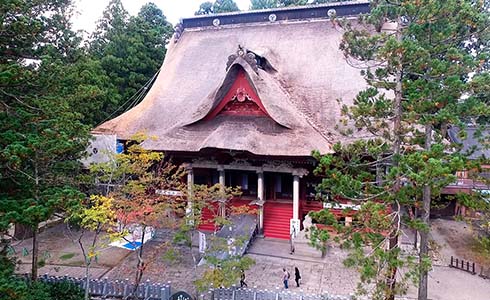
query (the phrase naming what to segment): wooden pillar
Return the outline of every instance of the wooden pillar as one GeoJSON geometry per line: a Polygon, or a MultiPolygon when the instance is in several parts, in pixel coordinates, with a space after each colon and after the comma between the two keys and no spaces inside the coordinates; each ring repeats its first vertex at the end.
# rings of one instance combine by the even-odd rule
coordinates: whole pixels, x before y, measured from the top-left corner
{"type": "MultiPolygon", "coordinates": [[[[290,225],[291,243],[293,243],[293,239],[297,236],[300,230],[299,209],[299,185],[300,175],[293,171],[293,217],[290,221],[290,225]]],[[[291,244],[291,253],[295,252],[294,251],[294,244],[291,244]]]]}
{"type": "Polygon", "coordinates": [[[223,167],[219,167],[218,169],[219,175],[219,184],[223,187],[225,187],[225,171],[223,167]]]}
{"type": "MultiPolygon", "coordinates": [[[[221,165],[219,168],[218,166],[220,190],[224,195],[225,191],[225,184],[226,186],[225,179],[225,171],[223,167],[221,165]]],[[[219,214],[221,217],[225,217],[226,215],[226,210],[225,205],[222,201],[218,204],[220,205],[219,210],[219,214]]]]}
{"type": "MultiPolygon", "coordinates": [[[[188,166],[186,167],[187,175],[187,187],[189,192],[189,196],[193,195],[192,194],[192,191],[194,183],[194,174],[192,166],[188,166]]],[[[188,199],[188,201],[190,200],[192,199],[188,199]]]]}
{"type": "Polygon", "coordinates": [[[259,220],[258,224],[259,228],[259,232],[263,232],[263,225],[264,215],[263,204],[265,200],[264,193],[264,175],[263,171],[257,171],[257,179],[258,177],[257,186],[257,198],[259,203],[262,203],[262,205],[259,205],[259,220]]]}
{"type": "Polygon", "coordinates": [[[188,195],[186,213],[188,216],[192,215],[193,205],[192,201],[193,195],[194,175],[193,169],[191,164],[189,164],[185,166],[185,168],[187,172],[187,183],[188,195]]]}
{"type": "Polygon", "coordinates": [[[294,175],[293,173],[293,219],[299,219],[299,179],[300,179],[299,175],[294,175]]]}

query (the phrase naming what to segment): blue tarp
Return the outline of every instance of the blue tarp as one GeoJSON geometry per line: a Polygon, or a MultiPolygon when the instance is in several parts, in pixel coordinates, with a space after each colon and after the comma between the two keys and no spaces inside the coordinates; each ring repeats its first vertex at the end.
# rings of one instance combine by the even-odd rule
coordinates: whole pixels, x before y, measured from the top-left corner
{"type": "Polygon", "coordinates": [[[123,247],[130,250],[134,250],[138,249],[141,245],[141,242],[136,242],[136,241],[131,243],[129,242],[121,246],[123,247]]]}

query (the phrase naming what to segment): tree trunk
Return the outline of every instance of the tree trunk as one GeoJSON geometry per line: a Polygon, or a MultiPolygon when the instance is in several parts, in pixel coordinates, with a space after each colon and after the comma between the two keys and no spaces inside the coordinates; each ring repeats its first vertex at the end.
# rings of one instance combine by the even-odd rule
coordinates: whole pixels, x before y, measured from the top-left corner
{"type": "MultiPolygon", "coordinates": [[[[414,238],[414,246],[413,244],[414,249],[417,249],[418,247],[418,230],[415,229],[414,238]]],[[[418,208],[414,207],[414,215],[413,217],[414,219],[417,218],[417,209],[418,208]]]]}
{"type": "Polygon", "coordinates": [[[20,223],[15,223],[14,238],[17,240],[22,240],[33,237],[33,233],[32,226],[25,225],[20,223]]]}
{"type": "MultiPolygon", "coordinates": [[[[419,257],[420,275],[418,291],[418,300],[427,300],[428,292],[428,270],[423,267],[423,261],[428,255],[428,246],[429,222],[430,213],[431,197],[431,188],[427,183],[423,188],[423,205],[422,220],[426,228],[420,231],[420,244],[419,257]]],[[[425,150],[430,150],[431,142],[431,137],[432,129],[430,124],[425,124],[425,150]]]]}
{"type": "Polygon", "coordinates": [[[85,272],[85,284],[84,299],[86,300],[90,300],[89,291],[90,276],[89,271],[90,267],[90,263],[87,263],[86,261],[85,272]]]}
{"type": "Polygon", "coordinates": [[[38,226],[37,224],[36,226],[32,228],[33,235],[32,239],[32,247],[33,245],[32,252],[32,256],[31,275],[31,279],[32,281],[36,281],[38,276],[38,260],[39,246],[38,235],[39,231],[38,226]]]}
{"type": "Polygon", "coordinates": [[[142,228],[141,243],[140,247],[138,251],[138,258],[136,270],[135,282],[133,290],[132,296],[133,300],[138,298],[136,294],[142,278],[145,266],[142,256],[143,254],[143,244],[145,236],[146,226],[145,224],[142,228]]]}
{"type": "MultiPolygon", "coordinates": [[[[401,54],[398,54],[400,60],[397,72],[395,78],[395,86],[394,111],[393,130],[394,134],[393,139],[393,166],[398,166],[398,161],[401,147],[402,135],[402,123],[401,125],[402,117],[402,100],[403,94],[402,77],[403,77],[401,60],[402,60],[401,54]]],[[[397,203],[393,203],[391,207],[393,212],[397,212],[392,229],[391,235],[389,239],[389,251],[392,251],[398,247],[398,241],[399,235],[398,228],[400,207],[397,203]]],[[[396,266],[389,266],[388,271],[387,285],[388,289],[386,290],[385,297],[386,300],[395,300],[396,278],[397,269],[396,266]]],[[[399,176],[396,176],[394,184],[393,193],[396,194],[399,190],[401,186],[401,182],[399,176]]],[[[396,31],[396,36],[398,41],[401,42],[401,30],[400,28],[401,20],[399,17],[398,27],[396,31]]]]}

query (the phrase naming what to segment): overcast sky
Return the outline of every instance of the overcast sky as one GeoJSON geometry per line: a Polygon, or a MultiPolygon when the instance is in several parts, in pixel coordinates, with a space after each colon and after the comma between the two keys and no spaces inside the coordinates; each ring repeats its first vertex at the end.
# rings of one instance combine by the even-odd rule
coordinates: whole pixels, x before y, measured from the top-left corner
{"type": "MultiPolygon", "coordinates": [[[[153,2],[159,7],[170,22],[175,25],[181,18],[194,16],[194,12],[198,10],[200,4],[207,0],[121,0],[125,8],[131,15],[135,15],[144,4],[148,2],[153,2]]],[[[102,12],[109,2],[109,0],[75,0],[77,14],[74,15],[73,24],[75,30],[81,29],[92,32],[95,27],[96,21],[102,17],[102,12]]],[[[250,0],[235,0],[241,10],[247,10],[250,4],[250,0]]]]}

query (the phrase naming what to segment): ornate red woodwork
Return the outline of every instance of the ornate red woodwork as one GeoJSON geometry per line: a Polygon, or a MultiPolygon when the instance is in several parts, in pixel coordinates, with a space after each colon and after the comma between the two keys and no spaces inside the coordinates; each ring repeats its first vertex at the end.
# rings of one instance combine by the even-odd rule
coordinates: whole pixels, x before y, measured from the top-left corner
{"type": "Polygon", "coordinates": [[[258,96],[248,80],[244,70],[240,69],[238,72],[234,82],[219,104],[203,119],[205,120],[209,120],[220,114],[246,116],[269,116],[259,97],[258,96]]]}

